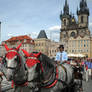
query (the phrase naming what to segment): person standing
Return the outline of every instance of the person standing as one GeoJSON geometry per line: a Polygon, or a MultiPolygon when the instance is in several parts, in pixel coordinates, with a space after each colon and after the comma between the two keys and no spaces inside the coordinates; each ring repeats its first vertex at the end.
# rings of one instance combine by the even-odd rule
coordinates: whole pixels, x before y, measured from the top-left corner
{"type": "Polygon", "coordinates": [[[91,61],[91,66],[90,64],[91,68],[91,81],[92,79],[92,58],[91,61]]]}
{"type": "Polygon", "coordinates": [[[57,48],[59,48],[59,50],[56,54],[56,58],[55,59],[57,63],[57,64],[61,64],[66,63],[66,62],[68,59],[68,57],[67,52],[64,51],[64,47],[65,46],[61,45],[57,48]]]}

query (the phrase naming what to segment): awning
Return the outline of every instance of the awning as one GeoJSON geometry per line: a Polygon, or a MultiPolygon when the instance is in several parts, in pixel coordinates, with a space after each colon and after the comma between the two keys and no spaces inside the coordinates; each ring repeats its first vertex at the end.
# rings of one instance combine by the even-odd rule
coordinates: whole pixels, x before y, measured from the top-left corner
{"type": "Polygon", "coordinates": [[[68,57],[85,57],[87,55],[81,54],[74,54],[70,53],[72,54],[68,54],[68,57]]]}

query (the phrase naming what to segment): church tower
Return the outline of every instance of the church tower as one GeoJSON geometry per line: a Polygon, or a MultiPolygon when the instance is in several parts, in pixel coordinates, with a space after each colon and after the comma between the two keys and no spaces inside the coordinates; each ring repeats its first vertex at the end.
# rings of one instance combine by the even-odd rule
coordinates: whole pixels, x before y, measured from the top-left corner
{"type": "Polygon", "coordinates": [[[63,8],[63,12],[61,11],[60,17],[61,23],[60,36],[60,41],[64,46],[66,51],[67,51],[67,47],[68,37],[68,27],[70,26],[71,16],[69,13],[69,6],[67,2],[67,0],[65,0],[65,4],[63,8]]]}
{"type": "Polygon", "coordinates": [[[90,32],[88,27],[89,19],[89,8],[88,8],[86,0],[81,0],[80,3],[80,9],[79,10],[77,9],[78,20],[78,24],[79,32],[78,32],[80,36],[84,37],[86,34],[86,36],[90,36],[90,32]]]}
{"type": "Polygon", "coordinates": [[[79,7],[79,9],[77,9],[77,14],[78,18],[76,19],[75,15],[74,17],[75,14],[71,12],[70,14],[69,11],[69,6],[67,2],[67,0],[65,0],[65,3],[63,8],[63,12],[61,12],[60,17],[61,22],[60,37],[60,43],[64,45],[65,49],[65,51],[67,51],[69,53],[78,54],[82,54],[89,57],[92,56],[92,50],[90,48],[92,47],[91,44],[92,46],[91,42],[92,36],[91,38],[89,27],[88,28],[89,22],[89,8],[88,8],[86,0],[80,0],[79,7]]]}
{"type": "Polygon", "coordinates": [[[81,28],[82,27],[88,27],[89,20],[88,22],[89,18],[89,9],[88,9],[86,0],[81,0],[80,5],[80,9],[79,10],[77,9],[78,20],[78,24],[80,25],[77,25],[81,28]]]}
{"type": "Polygon", "coordinates": [[[63,15],[61,10],[60,18],[62,22],[61,27],[62,29],[66,29],[69,24],[69,18],[70,20],[69,11],[69,5],[67,4],[67,0],[65,0],[65,4],[63,8],[63,15]]]}

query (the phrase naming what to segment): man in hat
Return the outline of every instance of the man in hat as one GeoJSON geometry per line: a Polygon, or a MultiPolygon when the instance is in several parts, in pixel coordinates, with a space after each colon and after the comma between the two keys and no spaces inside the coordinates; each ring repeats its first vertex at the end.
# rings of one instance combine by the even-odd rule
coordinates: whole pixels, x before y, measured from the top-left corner
{"type": "Polygon", "coordinates": [[[66,62],[68,59],[68,57],[67,52],[64,51],[64,47],[65,46],[61,45],[57,48],[59,48],[59,52],[57,52],[56,57],[56,59],[55,59],[58,64],[62,64],[66,62]]]}

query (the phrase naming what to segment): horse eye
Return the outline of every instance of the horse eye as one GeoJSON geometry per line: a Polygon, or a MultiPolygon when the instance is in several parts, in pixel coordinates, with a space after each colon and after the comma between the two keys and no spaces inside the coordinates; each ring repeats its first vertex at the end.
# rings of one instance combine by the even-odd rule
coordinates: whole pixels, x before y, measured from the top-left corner
{"type": "Polygon", "coordinates": [[[16,56],[15,61],[17,61],[17,57],[16,56]]]}

